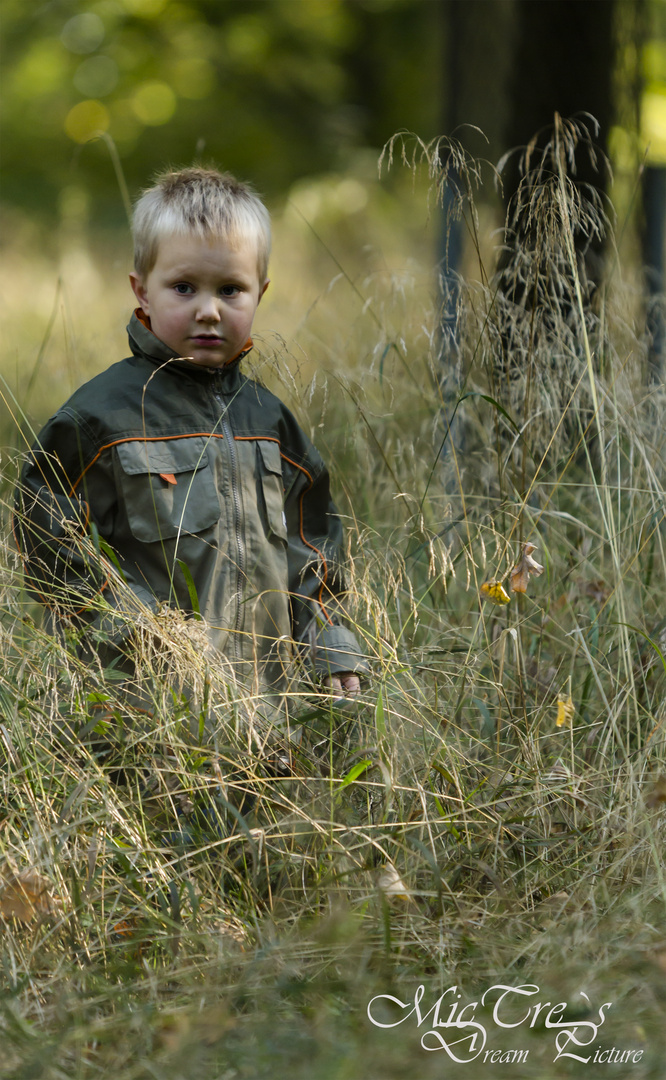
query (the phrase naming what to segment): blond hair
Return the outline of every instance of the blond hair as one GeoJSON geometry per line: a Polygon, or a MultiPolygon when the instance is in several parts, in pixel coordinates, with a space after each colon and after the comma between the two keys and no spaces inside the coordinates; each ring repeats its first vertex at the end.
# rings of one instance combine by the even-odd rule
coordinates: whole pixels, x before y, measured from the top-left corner
{"type": "Polygon", "coordinates": [[[235,243],[251,240],[256,243],[260,285],[266,280],[271,241],[270,219],[267,209],[251,187],[230,175],[208,167],[192,166],[178,170],[170,170],[158,175],[153,185],[145,190],[135,205],[133,214],[134,262],[136,272],[145,278],[155,265],[159,241],[167,235],[193,234],[203,238],[213,236],[235,243]]]}

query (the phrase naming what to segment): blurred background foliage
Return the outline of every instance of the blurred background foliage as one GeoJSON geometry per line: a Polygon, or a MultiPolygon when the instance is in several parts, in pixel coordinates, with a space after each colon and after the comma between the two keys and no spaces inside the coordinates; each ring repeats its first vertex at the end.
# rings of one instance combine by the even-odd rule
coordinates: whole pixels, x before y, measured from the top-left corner
{"type": "Polygon", "coordinates": [[[333,171],[346,172],[359,148],[378,147],[398,128],[412,128],[429,137],[438,133],[440,110],[440,13],[438,3],[390,0],[100,0],[96,2],[8,0],[3,6],[5,48],[4,77],[4,200],[47,218],[72,212],[72,202],[82,201],[81,186],[93,192],[95,215],[100,223],[121,224],[117,186],[104,143],[85,145],[100,132],[114,140],[132,195],[159,166],[210,157],[253,182],[270,199],[284,192],[299,178],[333,171]]]}
{"type": "Polygon", "coordinates": [[[284,195],[295,181],[325,173],[353,171],[361,151],[377,152],[396,130],[413,130],[426,140],[475,124],[488,138],[465,136],[472,150],[496,161],[510,146],[527,141],[557,110],[564,116],[587,110],[601,122],[601,140],[622,166],[634,166],[649,142],[651,162],[666,163],[666,2],[658,0],[330,0],[3,0],[3,201],[43,220],[92,212],[98,225],[122,226],[123,209],[107,146],[95,138],[101,133],[114,140],[132,196],[158,167],[208,156],[253,182],[271,200],[284,195]]]}
{"type": "MultiPolygon", "coordinates": [[[[272,285],[259,320],[291,339],[330,283],[342,270],[354,284],[342,320],[350,320],[363,301],[368,274],[413,273],[416,260],[423,276],[419,287],[434,292],[433,268],[443,253],[443,231],[427,195],[428,177],[399,168],[377,174],[380,149],[396,131],[415,131],[424,141],[454,133],[468,152],[495,165],[512,146],[523,145],[559,111],[564,117],[589,112],[599,119],[598,147],[610,154],[615,176],[611,194],[617,212],[623,260],[634,269],[651,266],[653,291],[663,291],[663,238],[666,197],[666,0],[295,0],[2,0],[2,116],[1,123],[5,328],[4,372],[20,372],[41,349],[56,309],[66,358],[68,388],[89,374],[89,366],[72,361],[81,289],[90,326],[109,320],[120,328],[93,344],[98,368],[125,346],[119,311],[131,255],[126,222],[129,204],[158,169],[197,160],[212,161],[253,183],[266,199],[277,226],[272,285]],[[26,274],[32,288],[29,320],[23,302],[26,274]]],[[[478,235],[485,270],[493,271],[505,206],[518,181],[510,159],[503,173],[503,204],[489,165],[475,199],[480,217],[478,235]]],[[[450,250],[456,272],[479,274],[478,252],[463,233],[450,250]]],[[[580,162],[580,178],[605,186],[605,176],[587,177],[580,162]]]]}

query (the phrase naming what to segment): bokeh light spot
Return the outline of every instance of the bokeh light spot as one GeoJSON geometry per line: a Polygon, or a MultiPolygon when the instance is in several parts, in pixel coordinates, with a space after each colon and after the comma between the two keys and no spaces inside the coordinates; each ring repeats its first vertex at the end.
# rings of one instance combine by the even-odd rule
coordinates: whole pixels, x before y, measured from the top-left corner
{"type": "Polygon", "coordinates": [[[56,92],[67,76],[69,57],[64,53],[60,42],[56,39],[49,38],[34,43],[24,54],[12,75],[8,75],[8,83],[5,94],[7,106],[11,99],[30,101],[56,92]]]}
{"type": "Polygon", "coordinates": [[[270,38],[261,16],[257,15],[240,17],[228,24],[225,39],[225,43],[230,55],[239,60],[248,64],[256,63],[262,60],[268,52],[270,45],[270,38]]]}
{"type": "Polygon", "coordinates": [[[643,94],[641,106],[641,133],[644,141],[648,148],[648,163],[653,164],[666,164],[666,83],[662,88],[656,88],[643,94]]]}
{"type": "Polygon", "coordinates": [[[72,140],[78,143],[84,143],[95,136],[108,130],[109,124],[109,114],[105,106],[96,100],[86,100],[73,107],[68,114],[65,120],[64,127],[67,134],[72,140]]]}
{"type": "Polygon", "coordinates": [[[61,41],[69,51],[79,54],[84,54],[92,52],[101,44],[105,35],[105,27],[99,16],[91,12],[86,12],[73,17],[66,22],[61,33],[61,41]]]}
{"type": "Polygon", "coordinates": [[[158,126],[168,122],[174,114],[177,101],[176,96],[169,85],[161,81],[154,80],[142,83],[135,92],[132,99],[132,107],[137,117],[144,125],[153,126],[158,126]]]}

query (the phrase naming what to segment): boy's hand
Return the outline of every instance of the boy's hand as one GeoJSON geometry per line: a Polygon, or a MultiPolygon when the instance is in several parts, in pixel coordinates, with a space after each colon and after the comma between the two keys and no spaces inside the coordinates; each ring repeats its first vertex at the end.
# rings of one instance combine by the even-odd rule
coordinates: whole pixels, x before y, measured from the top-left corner
{"type": "Polygon", "coordinates": [[[348,696],[353,696],[360,693],[360,679],[358,675],[350,672],[344,672],[334,675],[326,676],[323,681],[323,685],[330,688],[335,693],[339,693],[348,696]]]}

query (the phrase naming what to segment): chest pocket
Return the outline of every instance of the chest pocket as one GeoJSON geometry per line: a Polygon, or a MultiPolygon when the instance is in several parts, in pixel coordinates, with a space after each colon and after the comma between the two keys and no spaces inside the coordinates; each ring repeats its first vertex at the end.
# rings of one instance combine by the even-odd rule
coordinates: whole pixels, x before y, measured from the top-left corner
{"type": "Polygon", "coordinates": [[[220,516],[219,498],[213,474],[208,458],[208,438],[199,436],[158,441],[131,441],[119,444],[116,448],[119,467],[119,484],[122,491],[130,530],[137,540],[148,543],[174,538],[179,535],[199,533],[215,524],[220,516]]]}
{"type": "Polygon", "coordinates": [[[284,495],[280,451],[278,442],[266,440],[258,440],[257,444],[259,456],[258,464],[269,532],[287,541],[287,527],[284,509],[284,495]]]}

